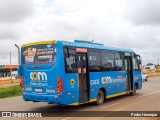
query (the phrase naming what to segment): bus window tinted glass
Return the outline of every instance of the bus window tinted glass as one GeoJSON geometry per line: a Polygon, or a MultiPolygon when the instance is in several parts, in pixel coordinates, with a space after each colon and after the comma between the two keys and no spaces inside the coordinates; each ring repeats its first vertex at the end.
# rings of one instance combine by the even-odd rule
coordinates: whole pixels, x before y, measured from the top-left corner
{"type": "Polygon", "coordinates": [[[123,60],[120,55],[120,53],[118,53],[110,51],[106,51],[101,53],[102,67],[102,71],[119,71],[123,70],[123,65],[124,67],[123,63],[123,60]]]}
{"type": "Polygon", "coordinates": [[[140,70],[138,63],[138,59],[137,58],[133,58],[133,69],[136,70],[140,70]]]}
{"type": "Polygon", "coordinates": [[[101,61],[100,56],[100,52],[89,52],[88,58],[89,70],[92,71],[100,71],[101,67],[101,61]]]}
{"type": "Polygon", "coordinates": [[[114,53],[110,52],[106,52],[102,53],[102,70],[105,71],[109,71],[114,70],[115,65],[114,64],[114,53]]]}
{"type": "Polygon", "coordinates": [[[119,53],[116,53],[114,54],[115,58],[115,70],[118,70],[116,71],[122,70],[123,66],[123,60],[121,58],[119,53]]]}
{"type": "Polygon", "coordinates": [[[77,71],[77,64],[75,50],[73,49],[65,48],[64,53],[65,51],[65,65],[66,73],[76,73],[77,71]]]}

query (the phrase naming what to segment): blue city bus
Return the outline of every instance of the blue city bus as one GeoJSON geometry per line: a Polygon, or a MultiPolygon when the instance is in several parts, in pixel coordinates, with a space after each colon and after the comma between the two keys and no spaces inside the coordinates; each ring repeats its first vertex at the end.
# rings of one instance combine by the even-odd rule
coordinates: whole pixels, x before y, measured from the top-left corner
{"type": "Polygon", "coordinates": [[[94,102],[99,105],[103,104],[105,99],[127,94],[134,95],[136,94],[136,90],[142,89],[141,65],[141,61],[140,56],[133,51],[129,49],[117,48],[105,46],[103,44],[97,43],[81,40],[76,40],[73,42],[51,40],[49,41],[43,41],[26,44],[21,47],[20,58],[20,64],[18,70],[19,75],[21,75],[21,83],[23,98],[25,101],[44,102],[60,104],[65,105],[78,105],[91,102],[94,102]]]}

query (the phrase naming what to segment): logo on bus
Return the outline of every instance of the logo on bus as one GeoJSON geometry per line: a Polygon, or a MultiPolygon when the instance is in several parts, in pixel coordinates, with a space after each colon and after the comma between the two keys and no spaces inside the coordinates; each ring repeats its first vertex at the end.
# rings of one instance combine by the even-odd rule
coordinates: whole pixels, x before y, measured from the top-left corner
{"type": "Polygon", "coordinates": [[[111,78],[112,77],[104,76],[106,77],[102,77],[102,84],[107,84],[111,78]]]}
{"type": "Polygon", "coordinates": [[[71,79],[70,82],[71,85],[73,86],[75,83],[74,79],[71,79]]]}
{"type": "Polygon", "coordinates": [[[47,79],[47,76],[45,72],[31,72],[30,75],[31,80],[36,80],[34,81],[38,80],[47,81],[48,77],[47,79]]]}

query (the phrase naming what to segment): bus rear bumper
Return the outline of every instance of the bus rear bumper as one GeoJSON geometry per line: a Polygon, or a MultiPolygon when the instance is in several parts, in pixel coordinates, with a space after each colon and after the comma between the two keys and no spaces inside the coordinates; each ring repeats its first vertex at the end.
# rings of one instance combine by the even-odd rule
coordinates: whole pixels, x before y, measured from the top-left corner
{"type": "Polygon", "coordinates": [[[41,102],[45,102],[54,103],[63,104],[64,100],[63,102],[62,98],[57,95],[43,95],[37,94],[25,93],[24,91],[23,95],[23,99],[26,101],[41,102]]]}

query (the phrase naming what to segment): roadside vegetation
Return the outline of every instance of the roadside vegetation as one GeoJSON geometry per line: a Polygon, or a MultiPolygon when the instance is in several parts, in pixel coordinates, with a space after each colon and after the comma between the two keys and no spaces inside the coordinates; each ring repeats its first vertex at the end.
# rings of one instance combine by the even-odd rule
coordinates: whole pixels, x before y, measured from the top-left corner
{"type": "Polygon", "coordinates": [[[22,94],[20,85],[14,85],[16,86],[12,86],[4,88],[0,88],[0,98],[12,97],[13,96],[18,96],[22,94]]]}

